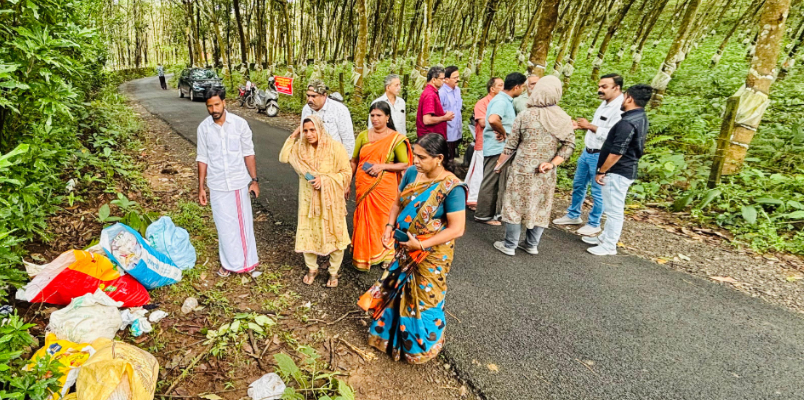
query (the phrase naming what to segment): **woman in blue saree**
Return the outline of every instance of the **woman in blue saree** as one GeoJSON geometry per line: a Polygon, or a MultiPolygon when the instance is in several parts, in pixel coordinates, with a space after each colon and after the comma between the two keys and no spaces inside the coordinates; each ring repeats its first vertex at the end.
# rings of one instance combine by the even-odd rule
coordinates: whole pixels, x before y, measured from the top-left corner
{"type": "Polygon", "coordinates": [[[372,313],[374,319],[369,330],[369,344],[398,360],[403,357],[408,363],[417,364],[427,362],[438,354],[443,346],[445,325],[444,300],[447,288],[446,278],[452,263],[456,239],[463,235],[465,226],[466,185],[451,172],[451,165],[446,164],[448,148],[445,138],[437,134],[429,134],[420,138],[413,147],[414,165],[405,172],[399,188],[398,198],[392,209],[383,237],[383,243],[390,247],[396,241],[395,260],[382,277],[359,301],[360,307],[372,313]]]}

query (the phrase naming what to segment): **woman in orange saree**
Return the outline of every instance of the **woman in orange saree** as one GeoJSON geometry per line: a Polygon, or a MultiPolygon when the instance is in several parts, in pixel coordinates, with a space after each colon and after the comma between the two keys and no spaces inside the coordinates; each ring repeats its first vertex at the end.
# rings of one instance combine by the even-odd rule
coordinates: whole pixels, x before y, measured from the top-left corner
{"type": "Polygon", "coordinates": [[[389,105],[383,100],[370,105],[370,120],[373,128],[358,134],[354,155],[351,162],[356,190],[356,209],[354,214],[353,251],[353,264],[358,270],[368,271],[372,265],[381,264],[386,265],[393,260],[393,250],[383,246],[382,237],[391,209],[395,202],[401,173],[411,165],[412,158],[411,147],[407,137],[395,131],[389,105]]]}

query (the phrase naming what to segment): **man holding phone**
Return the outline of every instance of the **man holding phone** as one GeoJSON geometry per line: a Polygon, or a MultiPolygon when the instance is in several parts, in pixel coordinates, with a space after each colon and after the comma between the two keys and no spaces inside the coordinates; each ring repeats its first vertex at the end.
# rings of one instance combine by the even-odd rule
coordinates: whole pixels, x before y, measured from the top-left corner
{"type": "Polygon", "coordinates": [[[204,186],[205,181],[210,190],[209,198],[218,235],[219,247],[219,255],[221,266],[217,274],[223,277],[228,276],[230,272],[243,273],[252,271],[259,263],[253,226],[250,192],[259,197],[259,192],[252,132],[247,122],[243,118],[225,111],[225,92],[223,88],[211,88],[207,94],[206,104],[209,115],[197,128],[197,156],[199,184],[198,197],[200,205],[207,205],[207,194],[204,186]]]}

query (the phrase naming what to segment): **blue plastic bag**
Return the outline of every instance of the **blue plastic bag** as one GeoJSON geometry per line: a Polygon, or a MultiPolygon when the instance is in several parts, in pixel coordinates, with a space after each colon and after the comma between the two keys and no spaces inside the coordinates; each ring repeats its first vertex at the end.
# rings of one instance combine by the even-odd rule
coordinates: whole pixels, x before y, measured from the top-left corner
{"type": "Polygon", "coordinates": [[[149,290],[163,286],[173,284],[181,280],[181,270],[171,261],[169,257],[153,249],[141,235],[135,230],[122,223],[118,223],[102,230],[100,244],[110,259],[138,281],[149,290]]]}
{"type": "Polygon", "coordinates": [[[164,216],[150,225],[149,225],[146,231],[146,237],[150,245],[156,250],[168,256],[179,269],[184,270],[190,269],[195,266],[197,258],[196,252],[190,241],[190,237],[188,233],[185,229],[175,226],[170,217],[164,216]]]}

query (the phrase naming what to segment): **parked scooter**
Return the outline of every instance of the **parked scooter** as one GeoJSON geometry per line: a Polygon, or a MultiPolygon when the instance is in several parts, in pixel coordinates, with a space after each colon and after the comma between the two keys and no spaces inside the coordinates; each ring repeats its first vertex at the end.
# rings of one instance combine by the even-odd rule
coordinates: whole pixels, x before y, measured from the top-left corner
{"type": "Polygon", "coordinates": [[[267,116],[272,117],[277,116],[279,111],[278,100],[278,92],[276,89],[273,77],[269,77],[268,84],[268,89],[264,91],[262,90],[257,90],[254,97],[254,101],[258,112],[265,112],[267,116]]]}

